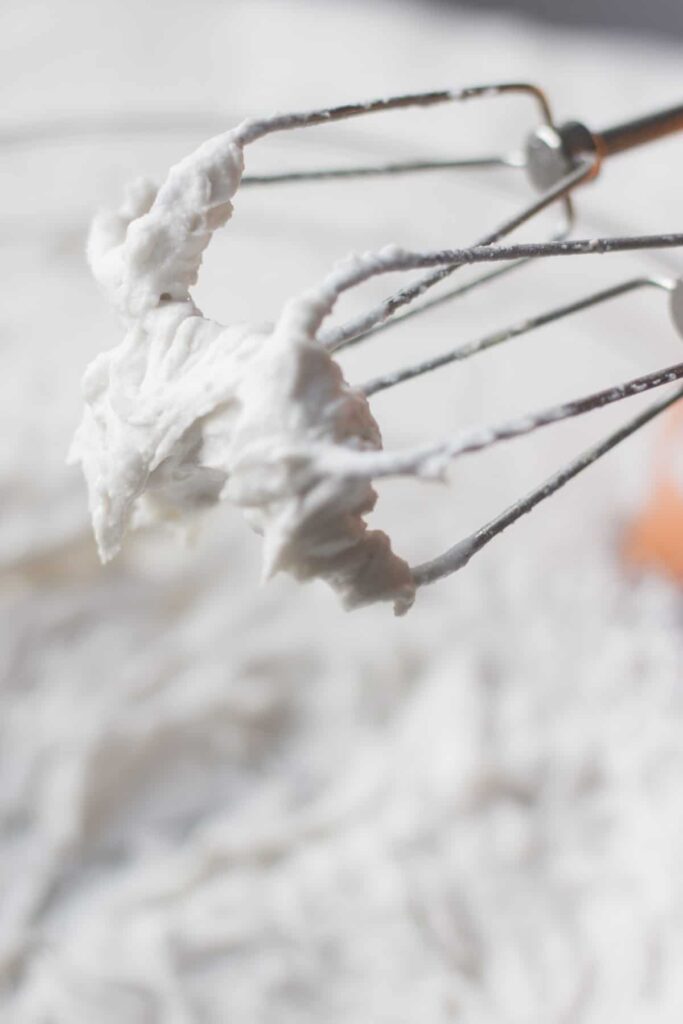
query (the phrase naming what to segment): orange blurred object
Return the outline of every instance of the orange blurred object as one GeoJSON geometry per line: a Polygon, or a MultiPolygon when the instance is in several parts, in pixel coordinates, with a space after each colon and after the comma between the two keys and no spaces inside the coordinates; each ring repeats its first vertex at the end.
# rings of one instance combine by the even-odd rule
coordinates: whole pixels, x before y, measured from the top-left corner
{"type": "Polygon", "coordinates": [[[651,493],[643,510],[626,532],[623,551],[625,559],[631,566],[653,569],[683,584],[683,472],[683,404],[677,403],[665,417],[664,429],[659,441],[654,469],[654,482],[651,493]]]}

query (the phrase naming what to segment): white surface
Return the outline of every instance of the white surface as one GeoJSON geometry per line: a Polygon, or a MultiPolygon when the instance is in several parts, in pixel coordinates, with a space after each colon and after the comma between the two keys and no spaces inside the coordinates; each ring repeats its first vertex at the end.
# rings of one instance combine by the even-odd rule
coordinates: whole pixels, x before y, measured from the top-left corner
{"type": "MultiPolygon", "coordinates": [[[[517,528],[457,577],[424,592],[409,618],[395,621],[385,607],[345,616],[325,589],[278,580],[257,590],[258,545],[238,518],[221,509],[190,550],[166,536],[141,536],[124,560],[101,570],[91,541],[82,482],[63,462],[79,409],[79,378],[86,361],[116,340],[118,330],[86,272],[83,251],[87,221],[137,173],[158,174],[203,137],[243,115],[519,75],[546,82],[561,116],[591,115],[597,125],[678,97],[681,54],[627,41],[562,36],[420,8],[263,3],[170,5],[9,3],[1,11],[3,139],[27,117],[48,129],[65,116],[201,112],[203,120],[179,134],[123,131],[1,147],[0,236],[3,446],[1,802],[2,806],[0,948],[4,1020],[26,1024],[365,1021],[380,1022],[678,1022],[683,1012],[683,813],[682,670],[679,597],[660,583],[624,580],[615,560],[617,530],[643,484],[645,439],[638,439],[517,528]]],[[[212,249],[197,301],[220,320],[270,319],[293,290],[310,284],[345,251],[393,241],[419,247],[468,241],[523,197],[434,178],[386,185],[322,186],[314,197],[247,195],[228,234],[212,249]]],[[[375,410],[391,443],[433,438],[454,427],[534,407],[676,359],[679,349],[656,295],[644,295],[514,344],[509,352],[410,386],[420,415],[406,419],[400,401],[378,396],[375,410]]],[[[635,406],[461,464],[450,489],[392,485],[382,495],[382,517],[417,559],[434,554],[635,406]]],[[[463,336],[463,340],[635,270],[621,258],[548,267],[400,331],[348,360],[347,373],[360,379],[463,336]]],[[[624,158],[580,200],[590,226],[674,227],[681,146],[672,140],[652,155],[624,158]]],[[[263,165],[430,152],[435,121],[399,115],[263,151],[263,165]]],[[[517,136],[527,108],[491,102],[492,127],[517,136]]],[[[473,148],[484,138],[484,112],[462,112],[473,148]]]]}

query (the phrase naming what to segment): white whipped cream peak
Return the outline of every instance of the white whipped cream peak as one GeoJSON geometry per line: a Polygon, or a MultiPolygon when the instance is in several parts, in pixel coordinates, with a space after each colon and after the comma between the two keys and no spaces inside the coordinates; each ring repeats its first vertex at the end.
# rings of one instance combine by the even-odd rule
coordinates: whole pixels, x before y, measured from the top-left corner
{"type": "Polygon", "coordinates": [[[189,295],[213,232],[230,220],[233,198],[242,178],[244,144],[267,132],[269,122],[248,122],[208,141],[172,168],[158,191],[145,180],[131,184],[118,211],[96,216],[88,242],[88,258],[94,275],[127,327],[119,346],[94,358],[84,377],[85,412],[72,446],[71,459],[81,463],[87,481],[94,532],[103,561],[117,554],[128,528],[156,521],[179,521],[226,496],[244,509],[248,521],[264,538],[264,575],[285,569],[299,579],[319,577],[332,584],[348,607],[389,599],[401,613],[413,602],[415,586],[409,566],[395,554],[385,533],[368,530],[363,517],[374,507],[373,456],[381,450],[381,435],[364,395],[347,384],[339,367],[315,334],[350,281],[381,270],[394,249],[343,261],[321,285],[286,304],[276,326],[222,326],[202,316],[189,295]],[[354,452],[357,458],[350,472],[337,471],[354,452]]]}

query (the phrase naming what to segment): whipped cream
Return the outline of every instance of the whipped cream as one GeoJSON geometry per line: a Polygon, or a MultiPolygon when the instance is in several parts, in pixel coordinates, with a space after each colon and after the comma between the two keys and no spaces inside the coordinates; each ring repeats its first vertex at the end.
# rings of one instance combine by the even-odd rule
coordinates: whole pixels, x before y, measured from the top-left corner
{"type": "Polygon", "coordinates": [[[88,259],[94,275],[127,326],[121,345],[96,357],[86,371],[83,386],[85,409],[69,458],[81,463],[88,486],[91,515],[100,556],[105,562],[118,552],[128,528],[149,523],[180,520],[227,497],[243,509],[250,524],[264,538],[264,576],[285,570],[299,579],[322,578],[338,591],[347,608],[389,599],[400,614],[411,606],[416,586],[408,564],[394,553],[386,533],[368,529],[363,517],[374,508],[377,495],[371,483],[375,469],[387,470],[387,461],[375,463],[383,441],[364,394],[348,385],[329,351],[317,339],[317,331],[343,289],[387,267],[395,250],[347,260],[317,288],[287,303],[276,325],[223,326],[203,316],[189,295],[213,232],[228,221],[243,169],[244,145],[286,124],[276,117],[270,121],[250,122],[208,141],[174,167],[158,191],[147,181],[131,185],[119,210],[96,217],[88,242],[88,259]]]}

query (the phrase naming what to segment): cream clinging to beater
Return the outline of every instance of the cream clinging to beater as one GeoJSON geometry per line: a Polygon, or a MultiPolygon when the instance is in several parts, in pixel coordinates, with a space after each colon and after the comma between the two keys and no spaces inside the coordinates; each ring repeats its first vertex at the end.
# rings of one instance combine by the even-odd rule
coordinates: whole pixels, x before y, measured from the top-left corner
{"type": "Polygon", "coordinates": [[[442,296],[391,320],[395,313],[466,263],[501,261],[501,266],[450,294],[450,298],[534,257],[585,254],[683,244],[683,235],[568,241],[572,190],[595,175],[603,156],[682,126],[680,108],[597,136],[575,123],[556,130],[543,94],[533,86],[512,84],[404,97],[310,113],[248,122],[207,142],[173,168],[159,190],[144,184],[133,187],[119,213],[99,216],[93,227],[88,251],[93,271],[127,325],[123,344],[94,360],[85,377],[86,411],[71,454],[82,463],[88,483],[94,527],[103,558],[117,553],[127,526],[157,519],[173,519],[227,496],[243,507],[251,524],[264,536],[266,574],[283,568],[300,578],[322,577],[337,589],[348,606],[391,599],[399,612],[409,608],[416,587],[458,569],[492,537],[671,402],[670,397],[570,465],[528,497],[438,559],[412,570],[393,552],[385,533],[367,530],[363,517],[375,506],[374,478],[389,475],[441,476],[451,458],[683,377],[682,364],[530,417],[405,451],[382,451],[380,434],[366,396],[632,289],[649,286],[672,293],[677,311],[681,292],[672,280],[652,277],[625,282],[467,346],[353,389],[346,383],[331,353],[446,298],[442,296]],[[319,124],[381,110],[433,104],[510,92],[529,93],[539,105],[544,124],[531,138],[525,154],[460,161],[438,161],[244,179],[244,184],[478,166],[524,166],[541,193],[526,208],[470,248],[428,253],[406,251],[395,246],[347,259],[313,288],[287,303],[276,324],[225,328],[203,317],[189,296],[212,233],[229,219],[242,175],[244,146],[274,131],[319,124]],[[428,267],[429,273],[366,314],[334,329],[323,326],[341,293],[378,274],[428,267]],[[569,222],[561,237],[540,244],[494,247],[495,243],[547,206],[563,201],[569,222]]]}

